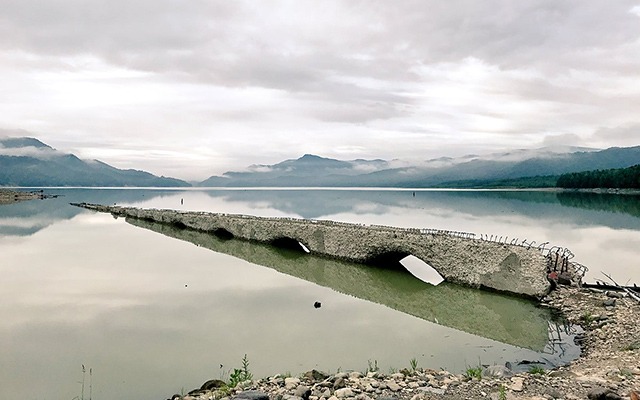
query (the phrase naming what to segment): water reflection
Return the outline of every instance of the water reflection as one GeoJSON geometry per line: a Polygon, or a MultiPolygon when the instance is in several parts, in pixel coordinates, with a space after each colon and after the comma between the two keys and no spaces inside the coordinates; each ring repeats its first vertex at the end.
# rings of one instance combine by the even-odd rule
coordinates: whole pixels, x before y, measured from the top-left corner
{"type": "Polygon", "coordinates": [[[393,309],[433,322],[501,342],[542,352],[548,344],[548,323],[552,318],[547,310],[535,307],[533,303],[525,300],[467,288],[445,283],[435,286],[424,283],[405,272],[364,266],[320,258],[301,253],[238,240],[224,240],[208,234],[191,230],[179,229],[164,224],[127,218],[129,223],[210,249],[274,269],[280,272],[353,296],[387,306],[393,309]]]}
{"type": "Polygon", "coordinates": [[[165,190],[100,189],[43,189],[45,194],[57,196],[58,197],[39,200],[32,200],[0,206],[0,236],[27,236],[32,235],[54,223],[70,219],[83,212],[76,207],[69,207],[68,202],[83,201],[89,203],[111,204],[134,203],[152,199],[161,196],[172,195],[176,193],[165,190]]]}
{"type": "Polygon", "coordinates": [[[601,225],[619,228],[640,229],[640,195],[625,195],[571,192],[533,191],[446,191],[330,190],[258,190],[244,189],[228,191],[212,190],[206,191],[209,196],[222,198],[226,202],[239,202],[253,205],[257,208],[264,208],[265,204],[272,208],[287,214],[292,214],[305,218],[320,218],[330,215],[345,213],[365,213],[380,214],[387,213],[390,209],[399,207],[420,210],[454,209],[463,211],[475,217],[489,217],[512,213],[529,217],[557,221],[566,221],[574,224],[601,225]],[[598,215],[592,212],[586,214],[583,210],[596,211],[604,211],[608,215],[598,215]],[[628,219],[629,215],[639,219],[628,219]]]}
{"type": "Polygon", "coordinates": [[[461,230],[480,233],[522,230],[536,239],[562,239],[578,256],[604,254],[621,266],[638,258],[637,219],[622,213],[575,208],[583,219],[567,231],[562,215],[567,208],[544,193],[527,202],[527,194],[417,192],[414,200],[410,192],[370,191],[250,191],[50,189],[60,198],[0,206],[0,344],[0,375],[8,382],[0,386],[0,398],[70,398],[80,395],[81,363],[94,368],[94,398],[162,398],[220,376],[219,364],[234,368],[247,352],[256,376],[287,372],[297,373],[313,368],[334,372],[336,368],[364,370],[369,359],[377,360],[385,373],[389,367],[402,368],[415,356],[421,365],[461,372],[470,364],[528,360],[555,363],[560,352],[571,353],[561,341],[545,342],[549,334],[559,327],[542,311],[525,302],[447,285],[433,288],[402,274],[315,259],[239,242],[224,242],[203,236],[175,239],[69,205],[72,201],[278,216],[307,216],[355,222],[461,230]],[[630,229],[610,229],[617,215],[630,229]],[[315,301],[322,301],[321,309],[312,308],[315,301]],[[601,215],[608,225],[598,224],[601,215]]]}
{"type": "Polygon", "coordinates": [[[630,215],[640,219],[640,195],[630,195],[632,194],[623,195],[607,193],[590,193],[568,192],[562,192],[557,194],[558,202],[564,206],[581,208],[591,210],[603,211],[630,215]]]}

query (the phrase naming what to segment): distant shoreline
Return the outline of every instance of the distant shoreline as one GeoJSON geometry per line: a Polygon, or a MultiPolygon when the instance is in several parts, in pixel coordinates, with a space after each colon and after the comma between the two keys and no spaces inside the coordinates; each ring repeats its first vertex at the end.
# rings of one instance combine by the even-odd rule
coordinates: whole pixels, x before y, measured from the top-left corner
{"type": "Polygon", "coordinates": [[[18,202],[36,199],[42,199],[46,197],[41,191],[22,191],[6,189],[0,189],[0,205],[11,204],[18,202]]]}

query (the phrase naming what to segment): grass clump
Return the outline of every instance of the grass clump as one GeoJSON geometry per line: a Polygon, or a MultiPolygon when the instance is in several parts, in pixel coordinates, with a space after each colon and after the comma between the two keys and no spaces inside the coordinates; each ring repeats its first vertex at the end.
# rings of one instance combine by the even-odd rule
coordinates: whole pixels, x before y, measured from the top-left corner
{"type": "Polygon", "coordinates": [[[595,317],[590,311],[586,311],[581,315],[580,319],[587,325],[591,325],[590,324],[595,321],[595,317]]]}
{"type": "Polygon", "coordinates": [[[506,386],[503,384],[501,384],[499,388],[498,395],[498,399],[501,400],[505,400],[507,399],[507,395],[506,386]]]}
{"type": "Polygon", "coordinates": [[[368,364],[367,373],[372,372],[378,372],[379,370],[378,364],[377,360],[373,360],[373,362],[370,360],[368,360],[368,364]]]}
{"type": "Polygon", "coordinates": [[[481,365],[476,366],[478,367],[468,367],[466,371],[465,372],[465,376],[470,379],[474,379],[481,380],[482,378],[482,373],[483,369],[481,365]]]}
{"type": "Polygon", "coordinates": [[[418,360],[415,357],[410,360],[410,365],[411,371],[415,373],[417,369],[418,364],[418,360]]]}
{"type": "Polygon", "coordinates": [[[533,365],[528,369],[529,374],[533,374],[544,375],[546,372],[544,368],[538,365],[533,365]]]}
{"type": "Polygon", "coordinates": [[[248,380],[252,380],[253,376],[249,369],[249,363],[246,353],[242,360],[242,364],[241,368],[234,368],[229,377],[229,388],[235,388],[238,384],[248,380]]]}

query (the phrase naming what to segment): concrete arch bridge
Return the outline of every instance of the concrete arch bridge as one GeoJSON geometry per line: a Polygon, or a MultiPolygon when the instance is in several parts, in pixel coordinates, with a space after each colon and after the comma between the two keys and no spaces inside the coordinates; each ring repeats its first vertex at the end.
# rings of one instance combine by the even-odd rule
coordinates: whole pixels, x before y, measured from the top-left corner
{"type": "Polygon", "coordinates": [[[484,240],[469,234],[443,231],[345,223],[325,220],[312,220],[288,218],[270,218],[244,215],[136,208],[79,203],[73,205],[100,212],[110,213],[115,216],[152,221],[214,234],[220,237],[235,238],[284,246],[302,244],[311,254],[359,263],[379,265],[397,265],[399,260],[410,255],[422,260],[438,272],[446,281],[472,287],[487,289],[530,297],[542,297],[550,291],[550,284],[547,277],[549,254],[545,255],[537,248],[484,240]]]}

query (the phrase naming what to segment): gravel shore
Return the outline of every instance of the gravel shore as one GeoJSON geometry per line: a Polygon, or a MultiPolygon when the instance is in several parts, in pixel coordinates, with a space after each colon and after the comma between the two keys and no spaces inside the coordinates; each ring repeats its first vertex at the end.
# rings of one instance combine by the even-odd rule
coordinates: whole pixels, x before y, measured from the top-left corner
{"type": "Polygon", "coordinates": [[[534,370],[524,373],[513,373],[505,366],[491,366],[484,369],[480,378],[423,368],[404,369],[392,374],[371,371],[365,374],[360,372],[345,372],[331,375],[316,371],[310,371],[298,377],[275,376],[241,383],[234,388],[219,388],[224,383],[214,379],[186,395],[174,395],[169,399],[178,400],[230,399],[247,400],[379,400],[484,399],[500,400],[585,399],[626,399],[639,400],[640,380],[640,303],[622,293],[572,287],[560,287],[542,300],[541,306],[556,309],[572,323],[582,325],[584,332],[582,339],[583,351],[581,357],[570,364],[548,371],[534,370]]]}

